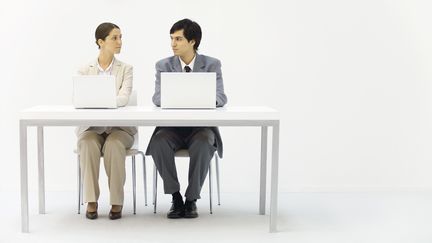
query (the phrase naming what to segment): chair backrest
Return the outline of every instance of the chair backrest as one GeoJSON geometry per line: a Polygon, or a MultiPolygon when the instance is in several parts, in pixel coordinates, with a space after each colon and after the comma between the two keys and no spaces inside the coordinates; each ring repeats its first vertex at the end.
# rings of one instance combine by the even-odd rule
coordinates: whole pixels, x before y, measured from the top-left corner
{"type": "MultiPolygon", "coordinates": [[[[129,95],[129,100],[127,106],[137,106],[137,94],[136,90],[133,90],[130,96],[129,95]]],[[[139,138],[138,131],[134,136],[134,143],[131,148],[132,149],[139,149],[139,138]]]]}
{"type": "MultiPolygon", "coordinates": [[[[175,157],[189,157],[189,151],[186,149],[181,149],[175,152],[175,157]]],[[[218,156],[219,159],[219,157],[217,151],[217,149],[214,154],[214,156],[218,156]]]]}
{"type": "Polygon", "coordinates": [[[177,151],[176,150],[175,157],[189,157],[189,153],[187,149],[181,149],[177,151]]]}
{"type": "Polygon", "coordinates": [[[137,93],[134,89],[131,93],[130,97],[129,95],[129,100],[127,106],[137,106],[137,93]]]}

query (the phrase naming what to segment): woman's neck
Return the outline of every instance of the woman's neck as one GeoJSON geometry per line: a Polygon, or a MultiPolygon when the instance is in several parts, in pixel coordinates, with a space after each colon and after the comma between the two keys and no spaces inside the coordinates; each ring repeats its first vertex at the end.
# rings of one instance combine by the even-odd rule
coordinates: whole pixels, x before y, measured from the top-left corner
{"type": "Polygon", "coordinates": [[[104,52],[101,51],[98,58],[98,62],[101,67],[105,70],[111,63],[115,55],[104,52]]]}

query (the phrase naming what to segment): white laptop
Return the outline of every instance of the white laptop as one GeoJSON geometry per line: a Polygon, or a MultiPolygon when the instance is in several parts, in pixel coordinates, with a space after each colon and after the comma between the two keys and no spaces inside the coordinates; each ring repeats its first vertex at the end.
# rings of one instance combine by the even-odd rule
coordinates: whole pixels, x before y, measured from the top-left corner
{"type": "Polygon", "coordinates": [[[78,75],[73,77],[73,104],[75,108],[117,108],[116,95],[115,76],[111,75],[78,75]]]}
{"type": "Polygon", "coordinates": [[[216,72],[161,72],[161,108],[186,109],[207,109],[216,108],[216,72]]]}

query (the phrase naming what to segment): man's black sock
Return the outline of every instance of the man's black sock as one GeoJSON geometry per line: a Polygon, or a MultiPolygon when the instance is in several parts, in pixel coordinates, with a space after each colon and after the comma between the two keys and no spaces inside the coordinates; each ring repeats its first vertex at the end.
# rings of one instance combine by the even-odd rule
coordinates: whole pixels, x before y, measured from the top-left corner
{"type": "Polygon", "coordinates": [[[179,191],[176,192],[172,194],[173,201],[176,200],[183,201],[182,196],[179,191]]]}
{"type": "Polygon", "coordinates": [[[186,198],[186,201],[184,202],[190,202],[188,203],[194,202],[198,201],[196,200],[198,199],[190,200],[186,198]]]}

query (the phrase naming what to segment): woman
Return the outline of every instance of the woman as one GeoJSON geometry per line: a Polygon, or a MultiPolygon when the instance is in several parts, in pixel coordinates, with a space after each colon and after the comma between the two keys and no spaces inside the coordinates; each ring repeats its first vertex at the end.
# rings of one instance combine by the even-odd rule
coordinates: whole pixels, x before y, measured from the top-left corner
{"type": "MultiPolygon", "coordinates": [[[[78,127],[77,132],[81,171],[84,185],[84,199],[87,203],[86,216],[89,219],[95,219],[99,216],[97,212],[98,206],[98,199],[100,194],[98,180],[99,176],[100,158],[104,156],[104,164],[109,184],[111,209],[109,215],[109,219],[116,219],[121,218],[121,214],[124,196],[125,170],[125,166],[126,150],[132,146],[134,141],[134,135],[138,130],[134,127],[78,127]]],[[[114,55],[120,53],[122,42],[122,35],[119,27],[112,23],[102,23],[97,28],[95,32],[96,43],[100,50],[98,58],[93,62],[80,69],[79,74],[84,75],[114,75],[116,80],[117,96],[117,106],[125,106],[128,102],[132,89],[133,70],[131,66],[115,59],[114,55]]]]}

